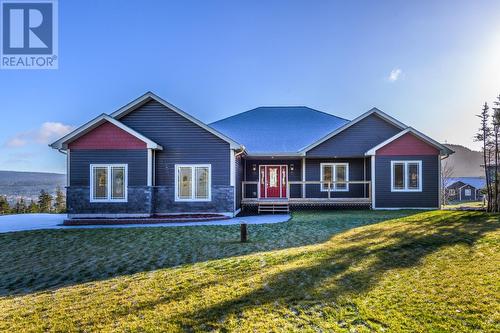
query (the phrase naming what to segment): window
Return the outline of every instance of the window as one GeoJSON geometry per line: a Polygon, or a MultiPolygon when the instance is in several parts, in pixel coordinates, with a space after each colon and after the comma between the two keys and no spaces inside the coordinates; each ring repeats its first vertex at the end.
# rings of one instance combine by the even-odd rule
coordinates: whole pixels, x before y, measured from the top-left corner
{"type": "Polygon", "coordinates": [[[451,196],[455,196],[456,194],[456,190],[454,189],[449,189],[449,195],[451,196]]]}
{"type": "MultiPolygon", "coordinates": [[[[321,191],[328,191],[328,182],[345,182],[349,181],[349,174],[348,170],[349,168],[348,163],[321,163],[320,178],[323,183],[321,185],[321,191]]],[[[346,183],[335,183],[330,185],[330,189],[333,191],[349,191],[349,185],[346,183]]]]}
{"type": "Polygon", "coordinates": [[[175,201],[211,201],[211,165],[176,165],[175,170],[176,170],[175,185],[175,201]]]}
{"type": "Polygon", "coordinates": [[[465,196],[469,196],[470,198],[471,194],[471,189],[465,189],[465,193],[464,191],[465,196]]]}
{"type": "Polygon", "coordinates": [[[409,192],[413,191],[417,192],[422,190],[422,175],[421,173],[422,161],[391,161],[391,191],[395,192],[398,191],[405,192],[409,192]]]}
{"type": "Polygon", "coordinates": [[[90,169],[90,202],[127,202],[127,164],[91,164],[90,169]]]}

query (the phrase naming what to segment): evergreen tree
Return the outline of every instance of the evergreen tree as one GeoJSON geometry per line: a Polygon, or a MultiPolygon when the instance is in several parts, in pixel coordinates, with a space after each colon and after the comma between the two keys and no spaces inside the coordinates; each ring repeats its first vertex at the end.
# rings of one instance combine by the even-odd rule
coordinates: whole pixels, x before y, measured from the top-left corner
{"type": "Polygon", "coordinates": [[[37,204],[32,200],[31,201],[27,209],[27,212],[30,213],[37,213],[39,212],[39,208],[37,204]]]}
{"type": "Polygon", "coordinates": [[[0,215],[7,214],[9,214],[11,210],[8,202],[6,197],[4,196],[0,196],[0,215]]]}
{"type": "Polygon", "coordinates": [[[27,208],[25,200],[21,197],[16,203],[15,208],[15,213],[18,214],[23,214],[27,212],[27,208]]]}
{"type": "Polygon", "coordinates": [[[44,213],[49,213],[51,212],[52,202],[53,199],[51,195],[44,190],[42,189],[38,198],[38,204],[39,212],[44,213]]]}
{"type": "Polygon", "coordinates": [[[55,211],[58,213],[64,213],[66,209],[66,205],[64,192],[62,191],[60,187],[57,187],[56,191],[55,204],[55,211]]]}

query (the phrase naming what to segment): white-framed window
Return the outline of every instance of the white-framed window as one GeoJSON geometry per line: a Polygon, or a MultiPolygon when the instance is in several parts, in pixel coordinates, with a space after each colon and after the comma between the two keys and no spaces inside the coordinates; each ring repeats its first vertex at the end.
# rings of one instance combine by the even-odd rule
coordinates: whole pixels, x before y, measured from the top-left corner
{"type": "MultiPolygon", "coordinates": [[[[349,163],[320,163],[320,178],[323,183],[321,185],[321,191],[328,191],[328,182],[349,182],[349,163]]],[[[330,184],[331,191],[349,191],[349,183],[336,183],[334,184],[330,184]]]]}
{"type": "Polygon", "coordinates": [[[175,201],[211,201],[211,164],[175,164],[175,201]]]}
{"type": "Polygon", "coordinates": [[[465,189],[464,192],[465,196],[471,196],[472,192],[471,193],[471,189],[465,189]]]}
{"type": "Polygon", "coordinates": [[[451,196],[455,196],[456,194],[456,190],[454,189],[449,189],[449,195],[451,196]]]}
{"type": "Polygon", "coordinates": [[[128,172],[128,164],[90,164],[90,202],[127,202],[128,172]]]}
{"type": "Polygon", "coordinates": [[[391,161],[391,192],[422,192],[422,161],[391,161]]]}

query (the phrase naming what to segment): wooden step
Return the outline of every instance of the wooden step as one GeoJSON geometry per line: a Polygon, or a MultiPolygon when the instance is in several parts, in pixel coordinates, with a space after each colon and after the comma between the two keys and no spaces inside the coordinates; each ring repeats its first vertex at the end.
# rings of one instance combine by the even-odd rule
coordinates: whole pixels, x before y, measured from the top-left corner
{"type": "Polygon", "coordinates": [[[289,206],[288,202],[278,202],[280,203],[272,202],[259,202],[258,209],[258,213],[285,213],[289,213],[289,206]]]}

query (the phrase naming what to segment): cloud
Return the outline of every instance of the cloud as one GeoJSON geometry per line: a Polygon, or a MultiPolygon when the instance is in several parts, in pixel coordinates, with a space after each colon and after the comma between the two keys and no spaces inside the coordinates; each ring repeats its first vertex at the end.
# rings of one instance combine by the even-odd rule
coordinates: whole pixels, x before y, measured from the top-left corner
{"type": "Polygon", "coordinates": [[[69,125],[67,125],[57,122],[45,122],[38,131],[36,139],[39,143],[45,144],[50,143],[55,140],[67,134],[72,131],[73,127],[69,125]]]}
{"type": "Polygon", "coordinates": [[[14,148],[21,147],[26,145],[27,141],[18,137],[15,137],[10,139],[4,145],[9,148],[14,148]]]}
{"type": "Polygon", "coordinates": [[[402,70],[399,68],[394,68],[390,73],[388,79],[390,82],[394,82],[398,80],[400,77],[402,73],[402,70]]]}
{"type": "Polygon", "coordinates": [[[58,122],[44,122],[38,129],[29,131],[21,132],[6,141],[4,145],[5,147],[14,148],[22,147],[28,144],[32,143],[43,144],[47,144],[67,134],[73,130],[73,126],[68,125],[58,122]]]}

